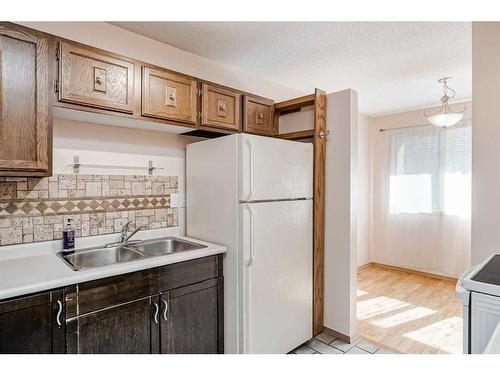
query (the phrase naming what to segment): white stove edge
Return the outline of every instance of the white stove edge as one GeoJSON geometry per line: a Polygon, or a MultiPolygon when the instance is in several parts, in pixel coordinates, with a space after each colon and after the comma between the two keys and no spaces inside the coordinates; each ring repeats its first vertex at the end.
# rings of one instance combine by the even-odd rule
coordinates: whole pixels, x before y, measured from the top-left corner
{"type": "MultiPolygon", "coordinates": [[[[472,280],[473,277],[481,270],[484,265],[488,262],[496,255],[500,255],[500,253],[495,253],[490,255],[487,259],[478,265],[467,275],[458,281],[462,280],[461,284],[466,290],[476,292],[498,296],[500,297],[500,285],[489,284],[472,280]]],[[[458,282],[457,287],[458,289],[458,282]]]]}

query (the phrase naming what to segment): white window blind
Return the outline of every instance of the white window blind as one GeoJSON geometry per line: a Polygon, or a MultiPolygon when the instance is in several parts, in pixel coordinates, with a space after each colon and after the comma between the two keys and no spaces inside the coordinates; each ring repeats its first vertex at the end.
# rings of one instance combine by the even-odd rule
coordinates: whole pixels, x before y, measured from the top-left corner
{"type": "Polygon", "coordinates": [[[431,126],[427,127],[395,130],[391,133],[390,146],[389,208],[391,214],[406,213],[441,213],[463,217],[470,216],[471,190],[471,129],[470,122],[465,122],[457,126],[445,129],[431,126]]]}

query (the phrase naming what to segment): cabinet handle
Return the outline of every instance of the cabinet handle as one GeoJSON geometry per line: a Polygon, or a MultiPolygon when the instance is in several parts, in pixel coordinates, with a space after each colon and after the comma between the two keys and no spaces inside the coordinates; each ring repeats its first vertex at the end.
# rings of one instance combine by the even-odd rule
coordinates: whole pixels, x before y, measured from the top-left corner
{"type": "Polygon", "coordinates": [[[100,77],[96,77],[95,79],[95,83],[100,84],[98,85],[102,84],[102,81],[100,77]]]}
{"type": "Polygon", "coordinates": [[[159,311],[159,307],[157,303],[154,303],[155,308],[156,308],[154,316],[154,320],[157,325],[159,323],[158,318],[159,311]]]}
{"type": "Polygon", "coordinates": [[[168,311],[168,302],[165,300],[161,301],[164,303],[165,307],[163,315],[165,321],[168,321],[167,313],[168,311]]]}
{"type": "Polygon", "coordinates": [[[264,118],[263,114],[264,113],[260,112],[257,117],[259,120],[264,118]]]}
{"type": "Polygon", "coordinates": [[[56,321],[58,326],[61,327],[62,324],[60,318],[63,308],[62,302],[59,300],[57,300],[58,308],[57,316],[56,317],[56,321]]]}

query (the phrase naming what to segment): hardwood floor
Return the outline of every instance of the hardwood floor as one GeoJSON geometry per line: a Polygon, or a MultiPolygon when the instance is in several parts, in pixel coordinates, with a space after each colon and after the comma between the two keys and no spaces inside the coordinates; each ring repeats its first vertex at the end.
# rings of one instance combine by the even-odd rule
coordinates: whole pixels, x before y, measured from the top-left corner
{"type": "Polygon", "coordinates": [[[399,270],[385,268],[378,265],[371,265],[358,272],[357,311],[359,336],[395,352],[416,354],[421,353],[462,353],[462,305],[459,299],[454,295],[455,284],[454,280],[445,280],[399,270]]]}

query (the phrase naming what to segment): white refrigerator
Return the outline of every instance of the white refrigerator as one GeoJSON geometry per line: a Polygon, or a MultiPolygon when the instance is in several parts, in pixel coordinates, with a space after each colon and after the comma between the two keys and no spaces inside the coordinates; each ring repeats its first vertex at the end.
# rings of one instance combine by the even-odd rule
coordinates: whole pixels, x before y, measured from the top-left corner
{"type": "Polygon", "coordinates": [[[224,245],[228,248],[224,258],[224,336],[226,353],[286,353],[312,337],[312,241],[313,149],[311,144],[245,134],[236,134],[194,143],[187,145],[186,170],[187,208],[186,227],[188,236],[224,245]]]}

